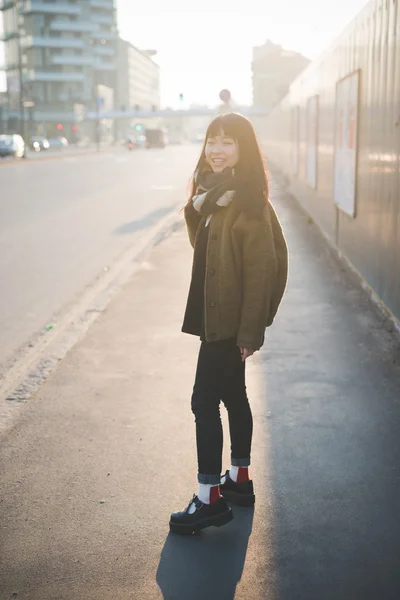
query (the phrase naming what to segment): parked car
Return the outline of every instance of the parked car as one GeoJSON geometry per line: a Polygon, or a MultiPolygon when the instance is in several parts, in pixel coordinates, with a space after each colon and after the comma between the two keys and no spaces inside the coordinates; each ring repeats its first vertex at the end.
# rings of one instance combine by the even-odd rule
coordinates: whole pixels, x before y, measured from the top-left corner
{"type": "Polygon", "coordinates": [[[49,145],[49,149],[52,149],[57,150],[57,149],[61,150],[69,146],[68,141],[65,137],[59,137],[49,138],[48,141],[49,145]]]}
{"type": "Polygon", "coordinates": [[[37,152],[43,151],[49,149],[50,145],[48,140],[44,137],[40,136],[35,136],[31,138],[31,149],[37,152]]]}
{"type": "Polygon", "coordinates": [[[0,136],[0,157],[6,157],[25,158],[25,143],[21,135],[15,134],[4,134],[0,136]]]}

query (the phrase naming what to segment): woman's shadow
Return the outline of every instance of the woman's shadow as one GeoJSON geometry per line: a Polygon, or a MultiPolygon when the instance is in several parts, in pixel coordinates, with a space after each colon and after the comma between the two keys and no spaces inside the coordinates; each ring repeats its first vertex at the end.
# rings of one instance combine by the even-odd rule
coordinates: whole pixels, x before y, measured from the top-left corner
{"type": "Polygon", "coordinates": [[[241,578],[246,556],[249,538],[251,534],[254,514],[254,508],[244,508],[234,507],[234,520],[219,529],[213,527],[193,536],[185,536],[169,533],[162,551],[156,577],[157,582],[163,594],[164,600],[204,600],[204,598],[223,600],[233,600],[235,595],[236,587],[241,578]]]}

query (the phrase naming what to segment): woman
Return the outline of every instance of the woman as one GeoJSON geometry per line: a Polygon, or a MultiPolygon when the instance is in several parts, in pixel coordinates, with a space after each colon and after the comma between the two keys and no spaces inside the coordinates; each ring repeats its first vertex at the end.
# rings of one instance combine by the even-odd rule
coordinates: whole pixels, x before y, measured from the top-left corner
{"type": "Polygon", "coordinates": [[[201,344],[192,399],[192,410],[195,416],[198,463],[198,491],[185,510],[171,515],[170,527],[173,532],[190,534],[211,525],[220,526],[234,518],[226,500],[247,506],[254,505],[255,498],[249,472],[253,422],[245,385],[245,361],[263,345],[265,328],[272,324],[285,289],[287,276],[287,249],[279,222],[268,198],[268,185],[264,164],[253,127],[246,117],[231,113],[217,117],[208,128],[204,145],[192,179],[191,195],[185,208],[185,217],[190,241],[194,249],[192,276],[182,332],[200,336],[201,344]],[[219,407],[221,399],[228,410],[231,445],[231,466],[221,480],[223,435],[219,407]]]}

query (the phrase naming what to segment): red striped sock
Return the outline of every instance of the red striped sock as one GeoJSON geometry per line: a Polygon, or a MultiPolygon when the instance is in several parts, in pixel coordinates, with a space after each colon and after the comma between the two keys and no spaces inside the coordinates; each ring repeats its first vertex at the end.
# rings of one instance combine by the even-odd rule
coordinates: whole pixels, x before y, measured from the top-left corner
{"type": "Polygon", "coordinates": [[[239,483],[245,482],[250,480],[249,475],[249,467],[245,467],[231,466],[229,473],[230,473],[230,477],[234,482],[239,483]]]}
{"type": "Polygon", "coordinates": [[[206,504],[211,504],[217,501],[221,497],[220,488],[219,484],[215,485],[207,484],[199,484],[198,495],[199,500],[206,504]]]}
{"type": "Polygon", "coordinates": [[[214,503],[215,502],[221,498],[220,486],[218,485],[211,487],[210,492],[210,504],[214,503]]]}
{"type": "Polygon", "coordinates": [[[249,481],[249,468],[247,467],[239,467],[237,478],[237,483],[240,483],[244,482],[249,481]]]}

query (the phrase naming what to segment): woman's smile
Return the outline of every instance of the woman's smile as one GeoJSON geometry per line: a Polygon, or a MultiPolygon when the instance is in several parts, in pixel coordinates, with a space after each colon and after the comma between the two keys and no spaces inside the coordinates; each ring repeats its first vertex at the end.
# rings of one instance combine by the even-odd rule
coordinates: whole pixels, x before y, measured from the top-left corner
{"type": "Polygon", "coordinates": [[[211,160],[212,164],[218,167],[224,166],[225,168],[226,164],[226,159],[218,157],[211,157],[211,160]]]}

